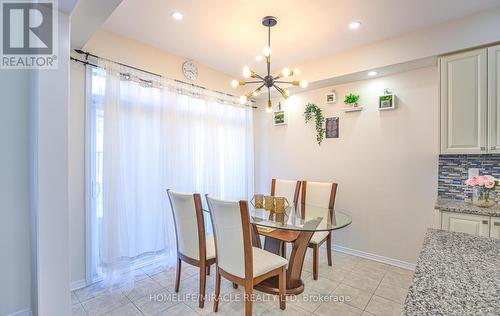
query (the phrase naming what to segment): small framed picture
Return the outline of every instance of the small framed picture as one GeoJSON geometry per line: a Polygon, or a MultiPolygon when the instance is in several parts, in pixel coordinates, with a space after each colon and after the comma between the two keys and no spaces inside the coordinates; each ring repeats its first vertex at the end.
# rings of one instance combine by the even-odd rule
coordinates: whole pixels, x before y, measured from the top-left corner
{"type": "Polygon", "coordinates": [[[386,110],[395,109],[396,105],[395,104],[395,95],[393,94],[385,94],[387,95],[380,96],[379,99],[379,110],[386,110]]]}
{"type": "Polygon", "coordinates": [[[326,103],[329,104],[335,104],[337,101],[336,93],[333,91],[329,93],[326,96],[326,103]]]}
{"type": "Polygon", "coordinates": [[[287,124],[287,120],[285,111],[281,110],[277,111],[274,111],[273,114],[273,121],[274,125],[285,125],[287,124]]]}
{"type": "Polygon", "coordinates": [[[332,117],[330,118],[326,118],[326,138],[339,138],[339,117],[332,117]]]}

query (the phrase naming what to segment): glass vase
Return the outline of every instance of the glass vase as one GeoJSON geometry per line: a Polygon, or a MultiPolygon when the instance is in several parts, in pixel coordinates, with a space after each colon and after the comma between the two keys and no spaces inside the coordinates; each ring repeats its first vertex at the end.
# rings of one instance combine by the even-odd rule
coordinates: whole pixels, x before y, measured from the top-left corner
{"type": "Polygon", "coordinates": [[[496,194],[495,190],[487,189],[483,187],[479,187],[477,186],[473,188],[473,197],[472,201],[474,205],[481,207],[491,207],[495,205],[496,203],[496,194]]]}

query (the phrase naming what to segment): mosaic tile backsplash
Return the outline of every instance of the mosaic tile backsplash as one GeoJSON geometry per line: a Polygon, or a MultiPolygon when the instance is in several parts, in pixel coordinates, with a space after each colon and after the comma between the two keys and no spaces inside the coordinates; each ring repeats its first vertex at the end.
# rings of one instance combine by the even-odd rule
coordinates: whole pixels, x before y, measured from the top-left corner
{"type": "MultiPolygon", "coordinates": [[[[472,200],[472,189],[466,186],[465,182],[468,178],[468,168],[479,168],[479,175],[490,175],[496,178],[500,179],[500,154],[488,155],[464,155],[440,155],[439,160],[438,191],[438,196],[444,198],[463,200],[472,200]]],[[[499,200],[500,196],[497,191],[497,200],[499,200]]]]}

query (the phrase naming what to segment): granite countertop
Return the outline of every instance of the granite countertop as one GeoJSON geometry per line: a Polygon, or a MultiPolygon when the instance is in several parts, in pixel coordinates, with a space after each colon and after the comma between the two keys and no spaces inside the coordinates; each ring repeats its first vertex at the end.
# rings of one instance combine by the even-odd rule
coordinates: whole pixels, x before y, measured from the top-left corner
{"type": "Polygon", "coordinates": [[[422,249],[418,260],[412,284],[409,289],[404,308],[404,315],[500,315],[500,240],[460,233],[434,229],[429,229],[426,234],[422,249]]]}
{"type": "Polygon", "coordinates": [[[472,203],[459,200],[448,199],[442,198],[438,198],[435,205],[435,209],[445,211],[469,214],[491,216],[496,216],[500,217],[500,204],[489,208],[479,207],[472,204],[472,203]]]}

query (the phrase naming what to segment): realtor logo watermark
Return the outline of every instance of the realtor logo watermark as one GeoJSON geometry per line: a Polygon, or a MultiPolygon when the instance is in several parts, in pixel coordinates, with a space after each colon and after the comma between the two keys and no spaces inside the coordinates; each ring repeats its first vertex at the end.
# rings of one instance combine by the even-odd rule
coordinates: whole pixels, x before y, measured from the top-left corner
{"type": "Polygon", "coordinates": [[[46,0],[42,1],[30,0],[25,1],[21,0],[0,0],[1,35],[0,69],[52,69],[57,68],[57,3],[54,1],[46,0]]]}

